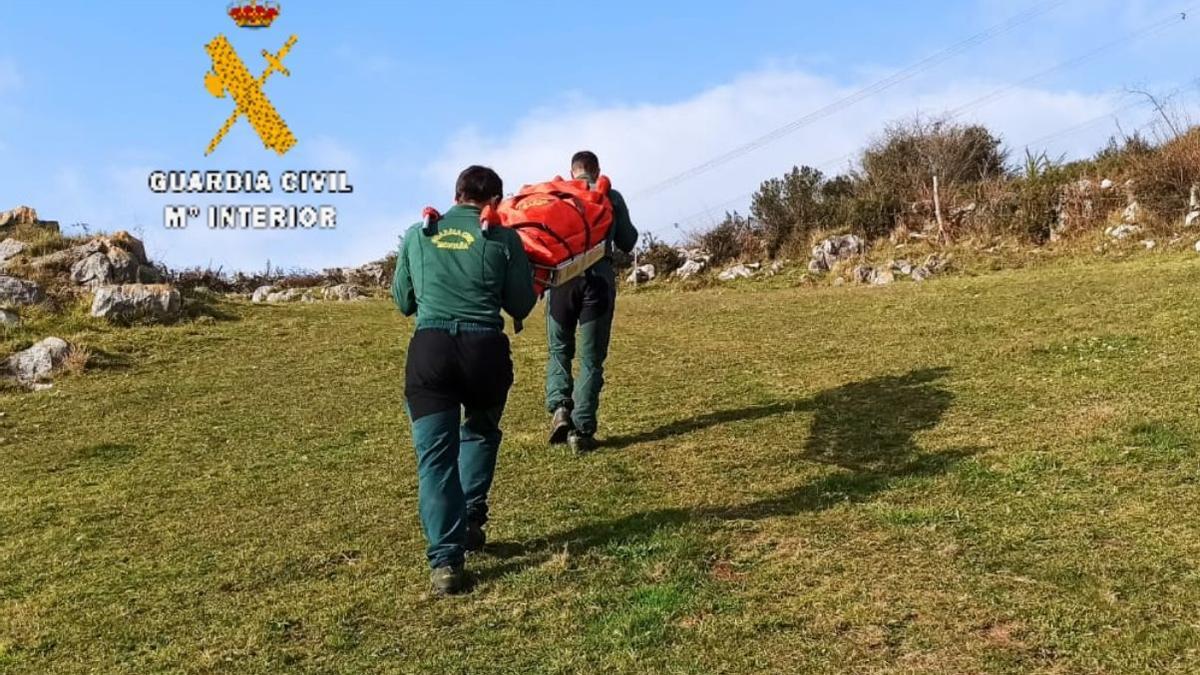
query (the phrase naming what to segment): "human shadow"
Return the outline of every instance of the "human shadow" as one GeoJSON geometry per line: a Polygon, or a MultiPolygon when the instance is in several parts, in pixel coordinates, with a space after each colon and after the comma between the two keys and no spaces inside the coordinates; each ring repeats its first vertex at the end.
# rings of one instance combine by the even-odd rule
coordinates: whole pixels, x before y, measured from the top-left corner
{"type": "Polygon", "coordinates": [[[726,421],[760,418],[795,410],[813,412],[809,435],[800,458],[833,466],[839,469],[813,481],[749,503],[704,505],[691,508],[669,508],[637,513],[613,520],[585,524],[532,541],[489,544],[487,553],[506,561],[480,570],[482,579],[499,577],[541,564],[551,554],[566,547],[580,551],[645,537],[663,529],[678,529],[689,522],[755,520],[824,510],[839,503],[866,501],[902,480],[940,475],[977,450],[957,449],[934,453],[923,452],[914,441],[915,434],[936,427],[952,404],[954,394],[940,383],[949,371],[944,368],[915,370],[903,375],[872,378],[824,391],[807,400],[784,405],[751,407],[742,412],[727,411],[669,425],[639,436],[643,440],[668,437],[685,429],[699,429],[726,421]]]}
{"type": "Polygon", "coordinates": [[[672,422],[654,429],[633,434],[610,437],[601,441],[601,447],[606,450],[624,448],[638,444],[662,440],[733,422],[753,420],[776,416],[806,409],[810,404],[808,400],[792,401],[717,411],[691,418],[672,422]]]}

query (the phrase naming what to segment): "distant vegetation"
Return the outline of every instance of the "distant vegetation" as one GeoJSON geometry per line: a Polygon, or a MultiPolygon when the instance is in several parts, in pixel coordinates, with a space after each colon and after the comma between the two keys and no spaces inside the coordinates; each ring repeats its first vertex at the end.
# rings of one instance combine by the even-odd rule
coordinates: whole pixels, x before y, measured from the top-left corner
{"type": "MultiPolygon", "coordinates": [[[[1148,231],[1164,231],[1183,224],[1200,181],[1200,129],[1183,115],[1163,113],[1164,122],[1147,136],[1139,132],[1115,137],[1091,158],[1069,162],[1034,150],[1013,151],[989,128],[943,120],[918,118],[891,125],[863,150],[853,170],[830,176],[811,166],[799,166],[782,176],[765,180],[752,197],[749,216],[732,211],[714,226],[691,233],[688,245],[706,250],[715,265],[730,261],[804,257],[816,238],[833,233],[853,233],[870,240],[890,238],[894,243],[917,237],[945,246],[962,242],[986,243],[1002,237],[1038,247],[1054,239],[1100,228],[1135,203],[1140,224],[1148,231]]],[[[661,242],[652,239],[643,246],[642,257],[661,258],[661,242]]]]}

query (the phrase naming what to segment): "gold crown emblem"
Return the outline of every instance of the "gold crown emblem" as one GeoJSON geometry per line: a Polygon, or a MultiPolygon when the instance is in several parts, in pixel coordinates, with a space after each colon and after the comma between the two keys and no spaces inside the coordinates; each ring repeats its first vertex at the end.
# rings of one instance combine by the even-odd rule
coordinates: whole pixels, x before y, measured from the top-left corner
{"type": "Polygon", "coordinates": [[[281,13],[281,7],[279,3],[271,0],[265,0],[261,3],[257,0],[235,0],[227,7],[227,12],[237,25],[244,28],[268,28],[281,13]]]}

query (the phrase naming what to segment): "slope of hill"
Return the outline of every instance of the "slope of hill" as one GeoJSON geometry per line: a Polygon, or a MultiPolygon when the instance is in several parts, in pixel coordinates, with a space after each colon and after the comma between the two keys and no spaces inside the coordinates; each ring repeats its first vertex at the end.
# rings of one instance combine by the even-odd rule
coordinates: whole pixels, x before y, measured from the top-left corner
{"type": "Polygon", "coordinates": [[[441,601],[429,598],[415,507],[414,461],[402,407],[402,365],[410,325],[383,302],[266,306],[221,301],[215,322],[118,329],[83,325],[96,370],[40,393],[0,392],[0,670],[19,672],[832,672],[1195,672],[1200,666],[1200,555],[1197,354],[1200,268],[1194,257],[1172,254],[1119,263],[1095,261],[904,285],[805,289],[742,283],[685,293],[668,289],[626,294],[621,301],[602,422],[609,443],[595,455],[579,460],[542,444],[545,420],[539,397],[544,342],[535,325],[514,341],[518,380],[509,404],[489,552],[470,561],[481,579],[473,596],[441,601]]]}

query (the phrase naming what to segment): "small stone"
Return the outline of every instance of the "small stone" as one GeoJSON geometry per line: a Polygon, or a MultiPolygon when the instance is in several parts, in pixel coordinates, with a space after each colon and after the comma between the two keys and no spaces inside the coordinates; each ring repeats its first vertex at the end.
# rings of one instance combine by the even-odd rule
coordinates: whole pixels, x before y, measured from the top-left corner
{"type": "Polygon", "coordinates": [[[14,328],[20,326],[21,323],[20,316],[17,312],[6,309],[0,309],[0,326],[7,328],[14,328]]]}
{"type": "Polygon", "coordinates": [[[720,273],[717,278],[721,281],[730,281],[740,279],[750,278],[755,275],[757,267],[752,264],[739,264],[728,268],[720,273]]]}
{"type": "Polygon", "coordinates": [[[1186,216],[1185,221],[1185,227],[1192,227],[1200,223],[1200,211],[1193,211],[1186,216]]]}
{"type": "Polygon", "coordinates": [[[688,259],[684,264],[675,271],[675,276],[681,279],[687,279],[695,277],[704,271],[707,266],[707,261],[699,259],[688,259]]]}
{"type": "Polygon", "coordinates": [[[627,282],[631,284],[639,284],[651,281],[656,278],[656,269],[654,265],[650,264],[646,264],[633,268],[627,278],[627,282]]]}
{"type": "Polygon", "coordinates": [[[8,358],[6,363],[9,374],[22,384],[31,388],[46,388],[43,386],[39,387],[65,360],[70,351],[70,345],[65,341],[56,337],[48,337],[25,350],[15,353],[8,358]]]}
{"type": "Polygon", "coordinates": [[[894,273],[888,269],[877,270],[871,280],[871,284],[878,286],[888,285],[894,283],[895,279],[894,273]]]}
{"type": "Polygon", "coordinates": [[[10,260],[21,254],[27,247],[27,243],[14,239],[8,238],[0,242],[0,264],[6,263],[10,260]]]}
{"type": "Polygon", "coordinates": [[[1143,240],[1141,243],[1143,247],[1147,250],[1153,250],[1157,246],[1157,242],[1153,240],[1143,240]]]}

